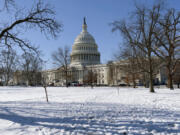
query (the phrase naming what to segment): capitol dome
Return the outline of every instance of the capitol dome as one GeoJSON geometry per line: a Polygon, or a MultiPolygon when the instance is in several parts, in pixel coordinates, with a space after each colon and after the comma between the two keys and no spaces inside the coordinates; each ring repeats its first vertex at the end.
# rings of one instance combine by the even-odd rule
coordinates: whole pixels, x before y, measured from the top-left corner
{"type": "Polygon", "coordinates": [[[74,44],[81,43],[86,43],[84,44],[88,43],[91,44],[95,44],[95,41],[92,35],[87,32],[81,32],[77,37],[75,40],[74,44]]]}
{"type": "Polygon", "coordinates": [[[98,47],[96,43],[94,38],[93,37],[87,30],[87,26],[85,18],[84,17],[84,22],[82,26],[82,31],[76,38],[72,47],[71,60],[71,66],[82,65],[82,66],[89,65],[100,64],[100,53],[98,51],[98,47]]]}

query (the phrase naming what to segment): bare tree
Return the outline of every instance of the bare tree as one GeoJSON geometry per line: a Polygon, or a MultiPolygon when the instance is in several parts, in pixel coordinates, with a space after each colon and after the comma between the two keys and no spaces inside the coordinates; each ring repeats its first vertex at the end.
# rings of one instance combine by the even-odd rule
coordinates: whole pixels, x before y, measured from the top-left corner
{"type": "Polygon", "coordinates": [[[140,79],[139,77],[141,72],[143,71],[139,69],[138,63],[137,58],[138,60],[138,54],[136,52],[137,47],[136,49],[134,46],[132,46],[127,44],[125,47],[119,47],[119,51],[117,53],[116,51],[115,57],[118,61],[122,61],[123,59],[123,65],[122,63],[119,65],[121,69],[126,75],[126,80],[130,86],[130,83],[133,83],[133,87],[136,88],[136,80],[140,79]]]}
{"type": "MultiPolygon", "coordinates": [[[[94,84],[97,84],[97,75],[98,75],[96,72],[93,72],[92,67],[91,67],[91,69],[88,71],[87,75],[85,76],[85,79],[84,82],[90,85],[92,89],[94,87],[94,84]]],[[[91,65],[92,66],[92,65],[91,65]]]]}
{"type": "Polygon", "coordinates": [[[174,9],[169,9],[158,22],[159,25],[160,26],[155,29],[154,34],[157,41],[155,48],[153,48],[154,53],[161,59],[166,67],[167,71],[168,81],[168,85],[167,85],[172,91],[173,87],[173,78],[175,71],[176,70],[178,61],[180,61],[180,34],[179,36],[180,30],[180,12],[176,12],[176,10],[174,9]]]}
{"type": "Polygon", "coordinates": [[[1,66],[0,69],[0,86],[3,86],[3,70],[1,66]]]}
{"type": "MultiPolygon", "coordinates": [[[[41,0],[39,0],[35,6],[34,6],[29,10],[17,10],[17,12],[11,11],[9,11],[12,15],[14,12],[14,15],[9,22],[2,22],[0,26],[0,47],[10,47],[12,48],[16,46],[20,47],[23,51],[33,50],[36,51],[36,47],[32,46],[28,40],[24,39],[19,36],[21,34],[28,29],[30,29],[35,28],[36,30],[38,29],[43,33],[46,35],[50,35],[53,37],[57,37],[57,35],[61,30],[62,25],[57,22],[54,17],[55,16],[55,12],[51,9],[49,5],[42,3],[41,0]]],[[[14,0],[4,0],[5,7],[7,8],[15,2],[14,0]]]]}
{"type": "Polygon", "coordinates": [[[49,102],[47,88],[47,77],[44,73],[42,76],[42,85],[45,91],[46,99],[47,102],[49,102]]]}
{"type": "Polygon", "coordinates": [[[62,68],[64,73],[65,73],[66,88],[67,86],[68,88],[68,77],[69,79],[68,74],[68,66],[70,62],[70,48],[67,46],[63,47],[65,48],[58,48],[58,50],[52,53],[52,58],[54,62],[55,66],[56,64],[57,66],[62,68]]]}
{"type": "Polygon", "coordinates": [[[0,64],[3,76],[5,83],[6,87],[9,83],[10,79],[14,78],[13,77],[13,72],[15,71],[18,64],[17,65],[18,61],[18,60],[16,52],[9,48],[8,51],[4,50],[2,50],[0,56],[0,60],[1,64],[0,64]]]}
{"type": "Polygon", "coordinates": [[[42,62],[43,62],[39,55],[36,54],[38,53],[24,53],[22,56],[22,62],[21,60],[22,70],[23,72],[22,73],[25,78],[26,82],[27,80],[27,85],[35,85],[39,84],[40,86],[41,80],[41,73],[40,73],[42,69],[42,62]]]}
{"type": "MultiPolygon", "coordinates": [[[[132,17],[131,23],[129,24],[124,21],[116,21],[112,23],[113,27],[112,31],[118,30],[121,32],[124,37],[126,43],[130,45],[134,46],[141,50],[145,56],[145,60],[147,63],[148,67],[147,69],[142,67],[144,71],[148,73],[149,77],[150,92],[156,92],[154,91],[153,80],[153,74],[155,69],[153,67],[153,53],[152,48],[155,46],[156,42],[154,39],[154,37],[153,33],[156,28],[157,25],[159,20],[161,9],[161,4],[155,4],[151,9],[144,6],[139,7],[137,6],[136,5],[136,9],[132,17]]],[[[141,57],[140,60],[142,59],[141,57]]]]}
{"type": "MultiPolygon", "coordinates": [[[[15,6],[15,1],[13,0],[0,0],[0,3],[3,3],[1,5],[3,6],[0,8],[7,9],[5,10],[9,11],[9,9],[11,6],[15,6]]],[[[0,9],[0,11],[1,11],[1,10],[0,9]]]]}

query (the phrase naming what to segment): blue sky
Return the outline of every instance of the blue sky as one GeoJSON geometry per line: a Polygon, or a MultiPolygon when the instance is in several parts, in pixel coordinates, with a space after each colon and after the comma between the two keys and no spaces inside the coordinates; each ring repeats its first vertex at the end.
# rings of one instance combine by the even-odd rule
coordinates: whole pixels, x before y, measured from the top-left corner
{"type": "MultiPolygon", "coordinates": [[[[59,35],[59,36],[56,40],[52,39],[48,39],[39,32],[34,30],[27,32],[24,36],[28,39],[34,44],[41,47],[40,48],[44,55],[43,58],[48,61],[46,68],[51,68],[53,67],[51,58],[51,54],[56,51],[58,47],[62,47],[65,45],[72,47],[75,37],[81,32],[81,28],[83,21],[83,17],[85,16],[87,21],[88,29],[89,33],[94,37],[99,48],[101,55],[101,63],[105,63],[113,58],[113,53],[118,49],[118,44],[122,43],[122,38],[118,32],[112,33],[109,24],[115,20],[119,20],[127,18],[130,12],[134,11],[134,6],[135,0],[43,0],[49,3],[53,6],[56,13],[56,19],[63,24],[63,31],[59,35]]],[[[169,7],[173,7],[180,11],[180,0],[167,0],[166,2],[169,7]]],[[[137,3],[144,3],[151,6],[154,0],[136,0],[137,3]]],[[[25,4],[23,0],[20,0],[20,5],[25,7],[31,5],[32,0],[26,0],[25,4]]]]}

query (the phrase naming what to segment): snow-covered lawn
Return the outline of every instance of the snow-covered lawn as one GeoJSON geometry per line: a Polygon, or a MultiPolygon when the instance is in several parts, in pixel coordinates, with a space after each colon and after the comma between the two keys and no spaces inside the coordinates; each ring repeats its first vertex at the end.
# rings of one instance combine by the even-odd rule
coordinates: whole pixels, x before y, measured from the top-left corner
{"type": "Polygon", "coordinates": [[[101,87],[92,89],[90,88],[78,87],[72,88],[50,87],[47,88],[49,96],[49,103],[46,103],[44,89],[40,87],[32,88],[34,87],[0,87],[0,135],[63,135],[70,134],[74,135],[78,134],[87,135],[98,135],[105,134],[110,135],[129,134],[136,135],[142,134],[146,135],[151,134],[155,135],[172,134],[180,134],[180,89],[176,89],[173,91],[166,89],[156,89],[156,93],[153,94],[148,92],[148,89],[140,88],[135,89],[131,88],[120,88],[118,93],[117,88],[111,88],[101,87]]]}

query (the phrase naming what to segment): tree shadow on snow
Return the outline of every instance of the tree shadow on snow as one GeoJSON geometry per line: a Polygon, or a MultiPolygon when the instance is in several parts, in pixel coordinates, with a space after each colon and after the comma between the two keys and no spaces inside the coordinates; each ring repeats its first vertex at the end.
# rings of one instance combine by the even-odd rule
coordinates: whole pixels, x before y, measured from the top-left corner
{"type": "Polygon", "coordinates": [[[180,133],[180,113],[161,109],[151,108],[145,108],[134,106],[129,106],[118,104],[93,103],[50,103],[50,104],[39,102],[0,102],[0,119],[8,120],[12,122],[20,124],[22,126],[34,126],[51,129],[56,129],[75,133],[90,134],[96,134],[94,133],[103,134],[107,133],[118,134],[124,134],[129,133],[134,134],[138,134],[142,132],[149,133],[180,133]],[[173,117],[174,121],[171,121],[173,117]]]}

